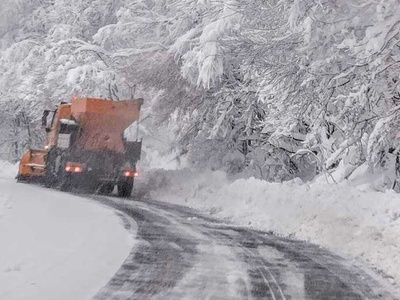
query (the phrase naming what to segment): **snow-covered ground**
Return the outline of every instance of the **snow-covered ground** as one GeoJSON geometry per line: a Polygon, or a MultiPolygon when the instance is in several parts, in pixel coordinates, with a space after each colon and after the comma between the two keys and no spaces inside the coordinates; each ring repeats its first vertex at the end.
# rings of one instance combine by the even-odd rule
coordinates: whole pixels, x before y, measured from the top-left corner
{"type": "Polygon", "coordinates": [[[0,299],[14,300],[19,299],[38,299],[42,300],[51,299],[87,299],[94,295],[115,273],[129,254],[134,242],[132,234],[127,232],[123,226],[122,221],[112,210],[85,199],[60,192],[26,184],[17,184],[13,178],[16,173],[15,167],[0,161],[0,299]]]}
{"type": "Polygon", "coordinates": [[[184,205],[201,210],[220,218],[239,224],[299,239],[310,241],[323,246],[345,256],[354,258],[384,272],[392,283],[400,282],[400,195],[392,191],[378,192],[373,189],[373,185],[362,182],[374,182],[371,178],[366,177],[367,168],[361,168],[348,180],[340,180],[340,172],[334,174],[339,181],[338,184],[327,183],[324,177],[306,185],[299,180],[283,183],[271,183],[253,178],[229,180],[224,172],[195,172],[188,170],[154,170],[145,175],[140,185],[140,192],[147,193],[152,199],[184,205]]]}

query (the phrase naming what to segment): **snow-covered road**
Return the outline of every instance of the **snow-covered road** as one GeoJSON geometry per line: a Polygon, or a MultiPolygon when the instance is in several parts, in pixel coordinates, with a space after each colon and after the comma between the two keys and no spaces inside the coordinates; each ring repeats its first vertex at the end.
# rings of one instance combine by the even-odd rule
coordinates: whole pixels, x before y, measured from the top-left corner
{"type": "Polygon", "coordinates": [[[302,299],[322,300],[339,299],[343,300],[380,299],[399,299],[385,282],[371,272],[316,246],[303,242],[280,237],[267,233],[222,223],[206,216],[197,213],[190,209],[171,204],[149,201],[120,200],[116,198],[101,196],[90,196],[96,200],[120,210],[135,219],[138,225],[137,243],[130,255],[115,276],[94,298],[98,300],[107,299],[269,299],[275,300],[302,299]]]}
{"type": "Polygon", "coordinates": [[[115,273],[129,254],[134,244],[133,235],[136,229],[133,222],[130,233],[124,228],[122,220],[113,210],[98,204],[82,198],[37,186],[16,183],[11,176],[14,172],[9,173],[0,175],[0,299],[14,300],[19,299],[57,300],[87,299],[93,296],[115,273]]]}

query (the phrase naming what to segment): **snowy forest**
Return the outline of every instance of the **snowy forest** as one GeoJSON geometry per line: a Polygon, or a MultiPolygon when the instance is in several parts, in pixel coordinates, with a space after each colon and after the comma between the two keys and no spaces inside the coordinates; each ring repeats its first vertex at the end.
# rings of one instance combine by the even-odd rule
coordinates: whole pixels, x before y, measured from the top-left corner
{"type": "Polygon", "coordinates": [[[61,101],[69,101],[72,96],[93,96],[117,100],[143,97],[148,109],[146,131],[157,132],[157,128],[171,128],[174,138],[168,146],[179,158],[184,157],[193,168],[223,170],[232,175],[252,176],[270,181],[281,182],[298,177],[307,182],[318,175],[329,177],[336,168],[344,169],[344,177],[350,176],[357,168],[365,165],[372,174],[383,174],[383,188],[399,190],[400,137],[400,6],[397,0],[137,0],[0,0],[0,97],[1,105],[0,150],[2,158],[16,161],[27,147],[41,147],[44,135],[40,123],[43,109],[52,108],[61,101]]]}

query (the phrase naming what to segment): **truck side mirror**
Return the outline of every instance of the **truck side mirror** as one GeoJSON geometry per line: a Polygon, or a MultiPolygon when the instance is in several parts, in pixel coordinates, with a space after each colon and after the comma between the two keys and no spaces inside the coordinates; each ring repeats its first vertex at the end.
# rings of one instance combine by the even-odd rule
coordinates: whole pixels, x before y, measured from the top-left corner
{"type": "Polygon", "coordinates": [[[47,118],[50,112],[49,110],[45,110],[43,113],[41,121],[43,127],[46,127],[47,125],[47,118]]]}

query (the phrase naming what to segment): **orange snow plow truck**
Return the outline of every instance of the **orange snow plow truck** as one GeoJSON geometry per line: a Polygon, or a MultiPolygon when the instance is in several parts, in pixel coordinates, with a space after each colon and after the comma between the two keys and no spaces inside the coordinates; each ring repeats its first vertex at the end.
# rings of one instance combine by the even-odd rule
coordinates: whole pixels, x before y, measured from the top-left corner
{"type": "Polygon", "coordinates": [[[92,98],[73,98],[71,103],[61,103],[55,111],[45,110],[42,119],[42,124],[46,130],[46,140],[45,149],[38,150],[30,149],[21,158],[17,180],[42,182],[48,187],[57,187],[64,191],[77,187],[108,194],[117,186],[118,195],[122,197],[129,197],[132,191],[134,179],[137,175],[136,164],[140,158],[141,150],[141,141],[129,141],[124,138],[124,130],[139,119],[140,109],[143,103],[142,99],[134,100],[114,101],[92,98]]]}

